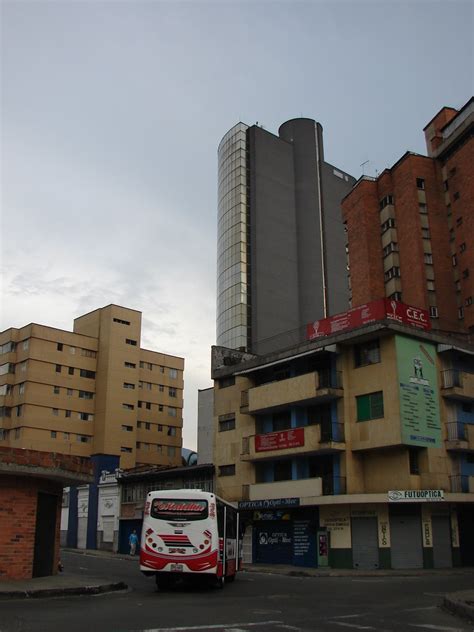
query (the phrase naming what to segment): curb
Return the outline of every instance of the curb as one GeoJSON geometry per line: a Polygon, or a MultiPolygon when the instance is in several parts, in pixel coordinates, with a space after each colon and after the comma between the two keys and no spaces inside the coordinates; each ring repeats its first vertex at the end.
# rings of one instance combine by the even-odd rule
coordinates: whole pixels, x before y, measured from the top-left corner
{"type": "Polygon", "coordinates": [[[48,598],[63,596],[88,595],[93,595],[123,590],[128,590],[128,585],[123,582],[116,582],[116,583],[97,585],[58,588],[50,588],[26,590],[0,591],[0,600],[7,599],[25,599],[48,598]]]}
{"type": "MultiPolygon", "coordinates": [[[[461,598],[462,593],[455,593],[450,595],[446,595],[443,600],[443,608],[444,608],[453,614],[457,615],[472,622],[474,621],[474,601],[461,598]]],[[[470,599],[473,599],[473,594],[470,590],[470,599]]]]}

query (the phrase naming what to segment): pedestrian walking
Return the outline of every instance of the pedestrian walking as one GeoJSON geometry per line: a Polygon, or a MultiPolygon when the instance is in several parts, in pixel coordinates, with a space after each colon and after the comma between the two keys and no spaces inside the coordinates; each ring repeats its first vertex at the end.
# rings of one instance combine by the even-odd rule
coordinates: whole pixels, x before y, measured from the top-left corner
{"type": "Polygon", "coordinates": [[[135,529],[129,536],[130,554],[131,556],[135,555],[138,542],[138,537],[135,529]]]}

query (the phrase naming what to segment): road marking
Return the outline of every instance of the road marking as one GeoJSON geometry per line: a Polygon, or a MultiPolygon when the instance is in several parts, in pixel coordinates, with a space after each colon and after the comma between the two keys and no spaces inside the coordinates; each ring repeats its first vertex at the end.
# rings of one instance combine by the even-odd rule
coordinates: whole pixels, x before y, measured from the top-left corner
{"type": "Polygon", "coordinates": [[[237,632],[241,625],[246,628],[250,627],[274,625],[283,624],[283,621],[267,621],[265,622],[251,622],[247,623],[219,624],[196,626],[190,626],[166,628],[143,629],[139,632],[185,632],[199,630],[230,630],[233,632],[237,632]]]}
{"type": "Polygon", "coordinates": [[[456,628],[444,626],[440,626],[432,624],[408,624],[412,627],[415,627],[433,630],[438,630],[444,632],[465,632],[465,628],[456,628]]]}
{"type": "Polygon", "coordinates": [[[355,618],[360,617],[365,615],[367,613],[362,613],[364,614],[356,614],[340,615],[328,618],[331,619],[336,619],[351,618],[355,618]]]}
{"type": "Polygon", "coordinates": [[[334,621],[335,624],[340,626],[349,627],[362,630],[375,630],[378,629],[371,626],[366,626],[354,624],[349,623],[340,621],[334,621]]]}
{"type": "Polygon", "coordinates": [[[406,609],[402,610],[405,612],[410,612],[428,610],[436,610],[438,609],[437,606],[429,606],[425,607],[421,607],[406,609]]]}

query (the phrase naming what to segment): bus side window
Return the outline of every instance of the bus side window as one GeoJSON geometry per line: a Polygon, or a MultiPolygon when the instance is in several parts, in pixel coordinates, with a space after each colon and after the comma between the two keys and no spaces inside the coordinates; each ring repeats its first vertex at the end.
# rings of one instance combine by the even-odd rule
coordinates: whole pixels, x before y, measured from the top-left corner
{"type": "Polygon", "coordinates": [[[223,503],[218,500],[217,501],[217,521],[218,531],[219,537],[223,537],[224,533],[224,507],[223,503]]]}
{"type": "Polygon", "coordinates": [[[236,539],[236,511],[230,507],[227,507],[226,520],[227,524],[226,525],[226,537],[232,539],[236,539]]]}

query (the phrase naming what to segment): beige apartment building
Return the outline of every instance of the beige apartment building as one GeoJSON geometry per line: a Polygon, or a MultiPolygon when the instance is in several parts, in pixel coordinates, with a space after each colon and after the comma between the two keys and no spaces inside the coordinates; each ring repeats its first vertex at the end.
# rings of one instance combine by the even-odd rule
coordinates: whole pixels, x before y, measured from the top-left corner
{"type": "Polygon", "coordinates": [[[383,301],[311,325],[307,341],[279,352],[258,356],[220,347],[213,347],[212,373],[214,381],[214,451],[217,480],[215,493],[239,504],[244,522],[248,525],[245,544],[254,562],[354,568],[430,568],[474,564],[474,347],[466,342],[430,331],[428,312],[391,301],[388,312],[372,318],[369,313],[387,305],[383,301]],[[411,315],[425,326],[421,329],[404,322],[411,315]],[[351,327],[355,317],[368,320],[351,327]]]}
{"type": "Polygon", "coordinates": [[[178,357],[141,348],[141,312],[115,305],[109,305],[74,319],[73,332],[37,324],[30,324],[18,329],[13,327],[0,333],[0,446],[29,449],[83,456],[107,455],[108,470],[112,462],[124,470],[140,465],[176,466],[181,464],[184,359],[178,357]]]}

